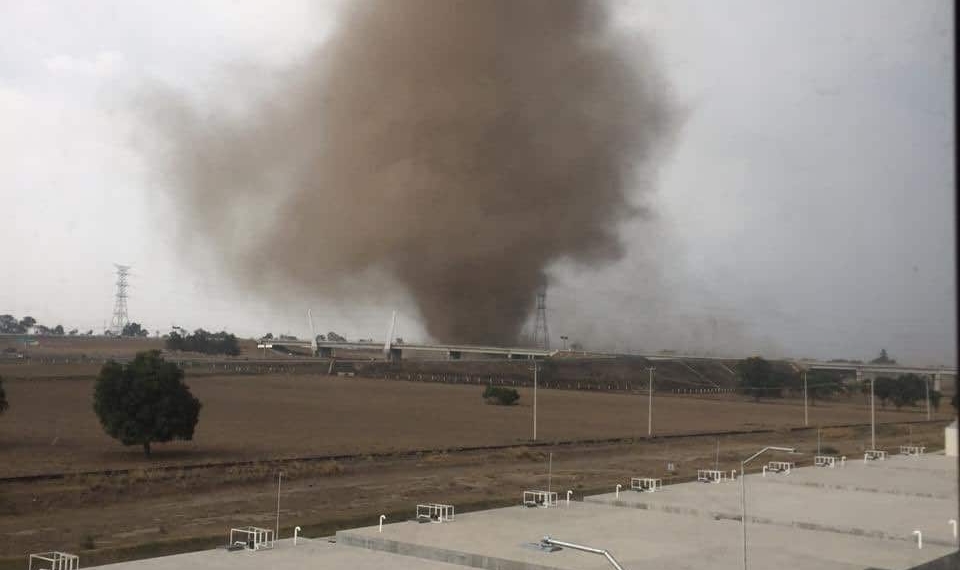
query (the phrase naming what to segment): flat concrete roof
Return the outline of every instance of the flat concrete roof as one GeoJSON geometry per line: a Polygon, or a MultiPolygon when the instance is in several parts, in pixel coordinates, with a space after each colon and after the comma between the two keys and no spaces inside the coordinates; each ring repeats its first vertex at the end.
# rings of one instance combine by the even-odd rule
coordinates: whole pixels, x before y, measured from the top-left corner
{"type": "Polygon", "coordinates": [[[885,461],[874,461],[864,464],[862,458],[848,459],[844,467],[840,469],[839,460],[835,468],[799,469],[791,472],[790,476],[772,476],[765,478],[764,482],[807,486],[819,488],[847,491],[862,491],[921,497],[949,499],[955,503],[958,497],[956,460],[952,457],[925,455],[922,461],[899,456],[892,456],[885,461]]]}
{"type": "Polygon", "coordinates": [[[385,553],[336,545],[324,539],[299,539],[297,546],[293,545],[292,539],[278,540],[278,546],[272,550],[227,552],[224,548],[93,567],[81,566],[93,570],[179,570],[184,569],[215,570],[300,570],[305,568],[326,569],[381,570],[385,568],[400,570],[456,570],[458,566],[414,558],[399,557],[385,553]]]}
{"type": "MultiPolygon", "coordinates": [[[[735,521],[614,507],[606,505],[574,502],[571,506],[546,509],[515,507],[458,515],[455,522],[439,524],[408,522],[385,525],[382,534],[374,527],[338,532],[338,543],[437,560],[444,560],[482,568],[495,568],[500,570],[603,569],[610,567],[603,557],[566,549],[551,553],[536,551],[524,545],[548,535],[556,539],[609,550],[625,568],[656,568],[665,570],[698,569],[737,570],[742,560],[741,525],[735,521]]],[[[920,550],[908,542],[868,538],[850,535],[755,524],[748,528],[749,559],[753,568],[787,568],[798,570],[860,570],[869,566],[893,569],[905,569],[950,553],[951,548],[933,545],[920,550]]]]}
{"type": "MultiPolygon", "coordinates": [[[[699,569],[739,570],[742,558],[742,527],[740,523],[739,481],[715,484],[689,483],[667,486],[660,492],[644,494],[622,489],[618,501],[613,493],[588,497],[584,501],[549,509],[516,507],[459,515],[454,522],[438,524],[407,522],[386,525],[381,533],[374,527],[338,532],[338,543],[498,570],[597,569],[610,567],[602,557],[570,550],[548,553],[526,547],[546,534],[556,539],[609,550],[625,568],[699,569]]],[[[848,461],[844,468],[796,468],[788,475],[748,475],[746,482],[748,513],[748,554],[752,568],[787,568],[803,570],[868,568],[907,569],[957,551],[947,519],[956,518],[956,464],[943,456],[899,457],[868,463],[848,461]],[[912,530],[923,531],[924,549],[917,549],[912,530]],[[919,496],[903,492],[927,487],[934,496],[919,496]],[[952,476],[953,487],[945,482],[952,476]]],[[[629,475],[624,476],[624,487],[629,489],[629,475]]]]}
{"type": "MultiPolygon", "coordinates": [[[[952,489],[943,483],[941,469],[931,469],[932,464],[945,465],[941,460],[925,457],[894,457],[882,461],[847,461],[846,467],[824,468],[810,467],[795,469],[789,474],[751,474],[746,477],[747,517],[750,522],[908,541],[914,541],[913,530],[921,529],[925,544],[956,545],[947,521],[957,517],[956,470],[954,466],[952,489]],[[820,479],[847,481],[847,488],[809,486],[820,479]],[[920,491],[930,488],[940,492],[936,497],[906,495],[901,491],[911,488],[920,491]],[[870,490],[852,490],[854,484],[870,490]]],[[[621,490],[619,499],[612,493],[587,497],[585,501],[626,507],[715,518],[740,520],[740,480],[719,483],[689,483],[667,486],[661,492],[645,493],[621,490]]]]}
{"type": "MultiPolygon", "coordinates": [[[[468,567],[502,570],[598,570],[610,567],[603,557],[566,548],[548,553],[532,546],[544,536],[610,551],[625,568],[740,570],[742,558],[739,481],[719,483],[687,483],[668,486],[653,494],[629,491],[629,478],[644,473],[624,474],[624,487],[618,500],[612,492],[549,508],[526,508],[519,505],[512,507],[456,515],[454,522],[420,523],[412,520],[385,524],[381,533],[376,526],[337,532],[337,545],[325,540],[307,541],[295,547],[286,539],[275,550],[255,552],[206,551],[98,567],[104,570],[162,570],[183,568],[232,570],[352,569],[439,570],[468,567]]],[[[790,474],[748,475],[746,481],[748,516],[748,556],[751,569],[784,568],[800,570],[860,570],[867,568],[906,570],[957,551],[948,521],[957,514],[957,470],[954,458],[927,455],[918,457],[894,457],[868,464],[850,458],[844,467],[793,469],[790,474]],[[922,530],[924,549],[918,549],[911,531],[922,530]]]]}

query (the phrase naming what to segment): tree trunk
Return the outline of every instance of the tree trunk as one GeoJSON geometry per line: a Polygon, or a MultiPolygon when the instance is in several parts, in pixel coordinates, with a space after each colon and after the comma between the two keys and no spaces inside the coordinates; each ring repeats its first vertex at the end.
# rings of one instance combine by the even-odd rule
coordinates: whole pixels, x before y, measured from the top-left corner
{"type": "Polygon", "coordinates": [[[150,456],[151,451],[150,446],[150,442],[148,441],[143,443],[143,447],[145,455],[145,456],[149,458],[150,456]]]}

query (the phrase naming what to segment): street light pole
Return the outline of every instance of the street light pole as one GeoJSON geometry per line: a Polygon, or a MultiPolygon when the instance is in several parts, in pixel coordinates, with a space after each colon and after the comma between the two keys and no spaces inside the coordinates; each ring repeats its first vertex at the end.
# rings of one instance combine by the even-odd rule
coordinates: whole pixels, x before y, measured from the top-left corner
{"type": "Polygon", "coordinates": [[[283,472],[282,471],[278,473],[278,485],[277,502],[276,523],[276,527],[275,531],[274,540],[279,540],[279,530],[280,508],[280,499],[281,485],[283,472]]]}
{"type": "Polygon", "coordinates": [[[533,403],[533,441],[537,441],[537,399],[538,367],[536,359],[534,357],[534,380],[533,403]]]}
{"type": "Polygon", "coordinates": [[[926,404],[926,418],[928,421],[931,420],[930,394],[929,389],[929,377],[924,376],[924,380],[925,384],[926,404]]]}
{"type": "Polygon", "coordinates": [[[807,427],[808,425],[808,399],[807,376],[807,372],[805,369],[803,372],[803,385],[804,407],[804,426],[807,427]]]}
{"type": "Polygon", "coordinates": [[[648,437],[652,436],[652,412],[653,390],[653,378],[655,367],[649,367],[649,382],[648,405],[648,437]]]}
{"type": "Polygon", "coordinates": [[[876,430],[875,429],[875,396],[874,392],[875,376],[870,379],[871,392],[871,396],[870,400],[871,404],[871,449],[876,450],[875,437],[876,430]]]}
{"type": "Polygon", "coordinates": [[[796,453],[795,448],[768,446],[759,451],[741,462],[740,480],[741,486],[741,509],[742,531],[742,570],[747,570],[747,532],[746,528],[747,522],[745,492],[746,466],[749,462],[768,451],[779,451],[791,453],[796,453]]]}

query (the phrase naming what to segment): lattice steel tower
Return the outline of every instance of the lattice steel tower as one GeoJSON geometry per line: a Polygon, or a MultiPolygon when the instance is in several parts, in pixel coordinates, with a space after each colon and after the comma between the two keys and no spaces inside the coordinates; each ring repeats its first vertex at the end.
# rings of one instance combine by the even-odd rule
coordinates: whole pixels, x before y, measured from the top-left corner
{"type": "Polygon", "coordinates": [[[546,284],[544,284],[536,296],[536,319],[533,340],[534,346],[545,350],[550,350],[549,334],[546,315],[546,284]]]}
{"type": "Polygon", "coordinates": [[[115,264],[117,276],[115,300],[110,330],[117,335],[121,335],[128,322],[127,298],[128,278],[130,266],[115,264]]]}

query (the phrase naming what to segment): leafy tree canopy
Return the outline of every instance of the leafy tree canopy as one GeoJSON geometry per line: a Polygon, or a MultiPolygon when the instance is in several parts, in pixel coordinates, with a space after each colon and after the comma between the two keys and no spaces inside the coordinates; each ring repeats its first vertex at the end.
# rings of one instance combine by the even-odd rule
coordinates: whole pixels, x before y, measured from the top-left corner
{"type": "Polygon", "coordinates": [[[134,322],[130,322],[124,326],[121,332],[121,336],[128,337],[145,337],[149,335],[149,331],[145,329],[138,323],[134,322]]]}
{"type": "Polygon", "coordinates": [[[881,349],[880,353],[878,357],[870,361],[871,364],[887,364],[891,365],[896,364],[896,360],[889,357],[885,349],[881,349]]]}
{"type": "Polygon", "coordinates": [[[504,405],[508,406],[516,403],[520,396],[516,389],[504,387],[496,387],[491,385],[486,387],[483,393],[483,398],[486,403],[498,405],[504,405]]]}
{"type": "Polygon", "coordinates": [[[784,375],[775,373],[770,362],[760,357],[751,357],[740,361],[737,367],[739,384],[743,392],[758,401],[762,396],[781,396],[784,382],[784,375]]]}
{"type": "Polygon", "coordinates": [[[185,384],[183,370],[173,363],[165,362],[158,351],[139,352],[131,363],[125,364],[109,361],[102,367],[95,386],[93,408],[105,432],[125,445],[142,445],[146,456],[150,456],[151,443],[192,439],[202,405],[185,384]]]}
{"type": "Polygon", "coordinates": [[[222,331],[215,334],[202,329],[198,329],[191,334],[182,334],[178,332],[172,332],[166,340],[166,349],[209,354],[222,354],[235,356],[240,354],[239,343],[235,335],[222,331]]]}
{"type": "Polygon", "coordinates": [[[2,377],[0,377],[0,415],[7,410],[9,406],[3,387],[2,377]]]}
{"type": "Polygon", "coordinates": [[[7,334],[22,334],[26,332],[26,328],[14,317],[8,314],[0,315],[0,333],[7,334]]]}

